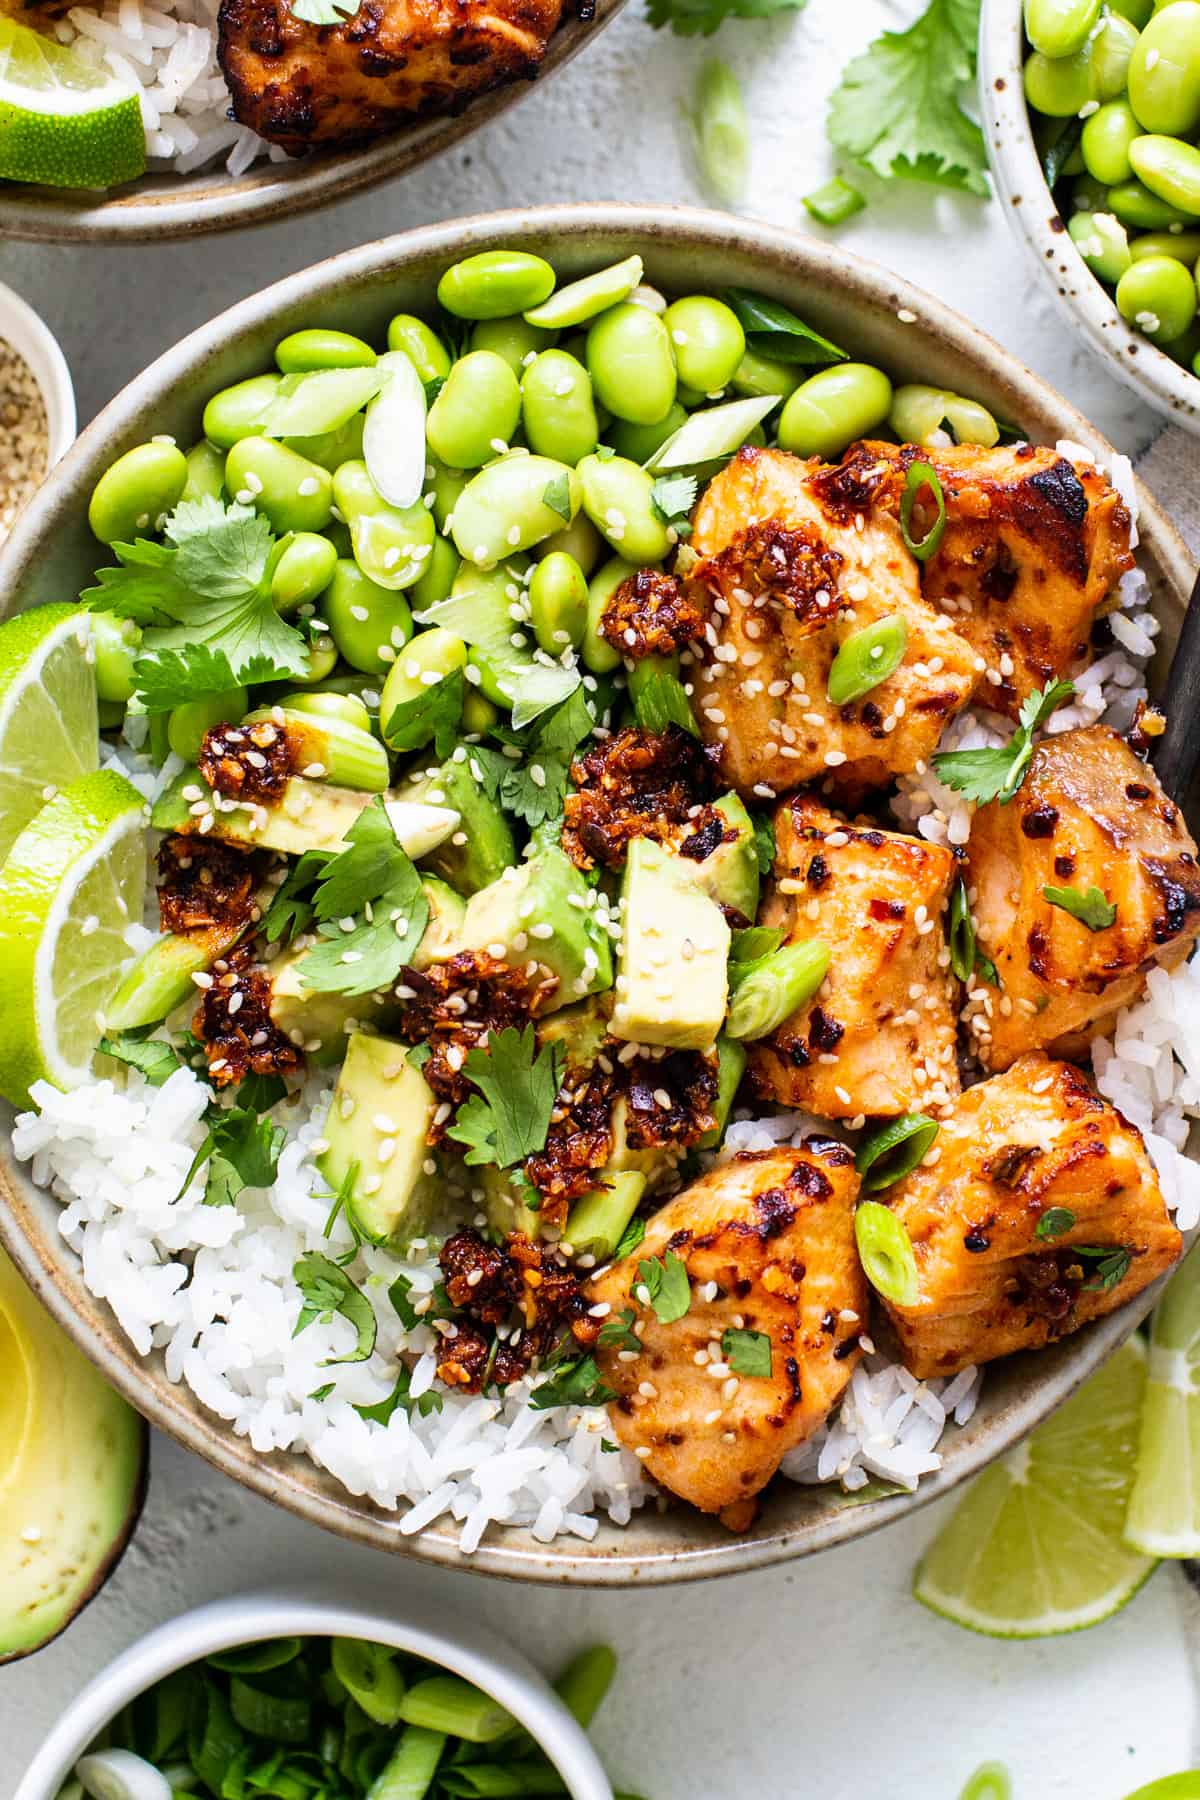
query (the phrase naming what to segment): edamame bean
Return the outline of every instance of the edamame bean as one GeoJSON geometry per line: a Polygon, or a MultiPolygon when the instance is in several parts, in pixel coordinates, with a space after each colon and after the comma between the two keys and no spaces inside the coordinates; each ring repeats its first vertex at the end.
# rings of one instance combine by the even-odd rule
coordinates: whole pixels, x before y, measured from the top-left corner
{"type": "Polygon", "coordinates": [[[677,382],[676,391],[676,403],[686,411],[690,412],[702,408],[710,403],[707,395],[701,390],[681,382],[677,382]]]}
{"type": "Polygon", "coordinates": [[[362,459],[365,415],[359,411],[343,424],[327,432],[311,436],[289,436],[281,440],[288,448],[318,464],[332,474],[345,461],[362,459]]]}
{"type": "Polygon", "coordinates": [[[1154,0],[1109,0],[1111,10],[1129,20],[1139,32],[1143,29],[1155,10],[1154,0]]]}
{"type": "Polygon", "coordinates": [[[560,551],[572,556],[587,577],[591,575],[607,548],[599,533],[582,509],[571,524],[540,543],[533,550],[533,556],[538,559],[560,551]]]}
{"type": "Polygon", "coordinates": [[[557,659],[567,647],[580,648],[588,623],[588,583],[583,571],[571,555],[557,551],[538,563],[534,570],[528,591],[531,625],[539,647],[557,659]]]}
{"type": "Polygon", "coordinates": [[[516,377],[504,359],[489,351],[470,352],[455,362],[427,417],[427,440],[435,455],[452,468],[477,469],[509,446],[521,415],[521,390],[516,377]]]}
{"type": "Polygon", "coordinates": [[[664,521],[655,511],[652,498],[653,476],[626,458],[590,456],[581,462],[577,472],[582,484],[583,507],[589,518],[617,553],[639,564],[662,561],[674,542],[664,521]]]}
{"type": "Polygon", "coordinates": [[[282,372],[290,373],[332,369],[374,366],[377,359],[375,350],[362,339],[349,333],[331,328],[308,328],[291,333],[278,343],[275,354],[277,365],[282,372]]]}
{"type": "Polygon", "coordinates": [[[665,442],[687,421],[688,413],[678,397],[677,389],[677,399],[663,420],[651,425],[638,425],[624,420],[615,422],[608,438],[618,455],[640,464],[646,463],[665,442]]]}
{"type": "Polygon", "coordinates": [[[396,508],[384,501],[375,487],[364,462],[356,461],[343,464],[333,476],[333,497],[340,513],[349,525],[354,558],[369,579],[391,592],[410,587],[420,578],[432,550],[436,532],[433,516],[421,501],[406,508],[396,508]]]}
{"type": "Polygon", "coordinates": [[[204,696],[176,707],[168,716],[166,732],[170,750],[189,764],[197,761],[206,732],[220,724],[237,724],[244,716],[249,702],[246,688],[236,687],[228,691],[204,696]]]}
{"type": "Polygon", "coordinates": [[[385,731],[396,708],[411,702],[447,676],[466,665],[469,651],[463,639],[447,629],[434,627],[417,634],[398,657],[385,682],[380,703],[380,721],[385,731]]]}
{"type": "Polygon", "coordinates": [[[328,585],[333,575],[338,558],[335,546],[323,535],[311,532],[298,532],[285,542],[271,572],[270,582],[272,601],[278,612],[287,613],[302,605],[315,601],[328,585]]]}
{"type": "Polygon", "coordinates": [[[1179,0],[1155,13],[1144,28],[1133,51],[1128,70],[1128,100],[1145,132],[1189,137],[1200,123],[1200,4],[1195,0],[1179,0]]]}
{"type": "Polygon", "coordinates": [[[664,316],[674,355],[679,381],[707,395],[724,389],[738,369],[746,348],[744,329],[733,310],[722,302],[706,295],[684,297],[670,304],[664,316]]]}
{"type": "Polygon", "coordinates": [[[491,730],[499,721],[501,716],[500,709],[476,688],[468,685],[464,693],[462,720],[463,729],[466,733],[481,735],[491,730]]]}
{"type": "Polygon", "coordinates": [[[394,317],[388,326],[387,341],[389,351],[406,353],[424,384],[449,376],[451,365],[451,357],[442,341],[426,322],[413,315],[401,313],[394,317]]]}
{"type": "Polygon", "coordinates": [[[390,665],[412,636],[413,628],[410,608],[401,594],[387,590],[371,580],[353,560],[339,559],[321,601],[321,613],[327,622],[338,653],[352,668],[375,676],[390,665]]]}
{"type": "Polygon", "coordinates": [[[292,531],[320,532],[332,517],[333,483],[328,471],[274,440],[258,436],[241,438],[228,453],[225,478],[228,492],[241,504],[251,505],[268,519],[274,531],[280,535],[292,531]]]}
{"type": "Polygon", "coordinates": [[[321,718],[333,718],[352,725],[366,733],[372,733],[372,716],[361,698],[354,694],[331,691],[302,691],[285,694],[279,703],[283,708],[321,718]]]}
{"type": "Polygon", "coordinates": [[[212,444],[202,438],[186,454],[188,473],[181,499],[192,501],[207,497],[222,499],[224,495],[225,456],[212,444]]]}
{"type": "Polygon", "coordinates": [[[1070,56],[1083,45],[1100,15],[1100,0],[1024,0],[1025,33],[1034,49],[1051,58],[1070,56]]]}
{"type": "Polygon", "coordinates": [[[1071,189],[1071,211],[1108,211],[1108,187],[1086,174],[1073,181],[1071,189]]]}
{"type": "Polygon", "coordinates": [[[412,600],[416,611],[422,612],[448,596],[460,566],[460,557],[454,544],[446,537],[437,535],[423,573],[412,589],[412,600]]]}
{"type": "Polygon", "coordinates": [[[595,451],[599,440],[599,429],[594,405],[591,378],[583,364],[563,351],[552,349],[540,353],[525,370],[521,383],[523,423],[526,437],[532,451],[573,467],[584,457],[595,451]]]}
{"type": "Polygon", "coordinates": [[[1191,325],[1197,311],[1197,289],[1192,273],[1181,263],[1168,257],[1145,258],[1131,265],[1121,277],[1116,288],[1116,303],[1123,317],[1151,337],[1169,340],[1180,337],[1191,325]]]}
{"type": "MultiPolygon", "coordinates": [[[[1159,199],[1194,218],[1200,217],[1200,148],[1163,135],[1147,135],[1135,139],[1130,147],[1130,158],[1135,172],[1147,189],[1159,199]]],[[[1188,4],[1191,0],[1176,0],[1176,4],[1188,4]]],[[[1198,89],[1200,89],[1200,68],[1198,68],[1198,89]]]]}
{"type": "Polygon", "coordinates": [[[1024,68],[1024,83],[1026,98],[1031,108],[1050,117],[1063,118],[1074,116],[1095,97],[1090,47],[1086,45],[1069,57],[1051,60],[1036,50],[1027,58],[1024,68]]]}
{"type": "Polygon", "coordinates": [[[88,509],[88,521],[94,535],[103,543],[129,542],[138,535],[158,531],[160,517],[173,511],[183,494],[189,474],[187,459],[173,442],[151,441],[122,454],[103,474],[93,490],[88,509]]]}
{"type": "Polygon", "coordinates": [[[326,635],[312,640],[307,649],[305,671],[300,674],[294,674],[290,677],[293,682],[305,686],[314,685],[326,680],[332,675],[338,660],[338,651],[331,636],[326,635]]]}
{"type": "Polygon", "coordinates": [[[1130,265],[1131,259],[1128,238],[1125,228],[1112,214],[1077,213],[1069,221],[1067,230],[1089,269],[1102,280],[1111,284],[1117,283],[1130,265]]]}
{"type": "Polygon", "coordinates": [[[738,395],[746,397],[764,397],[772,395],[785,399],[799,386],[803,378],[801,366],[782,363],[761,356],[748,347],[732,379],[732,386],[738,395]]]}
{"type": "MultiPolygon", "coordinates": [[[[1081,135],[1080,146],[1086,168],[1096,181],[1108,186],[1127,181],[1132,174],[1132,164],[1129,157],[1129,147],[1142,130],[1127,99],[1112,99],[1085,121],[1081,135]]],[[[1075,199],[1081,210],[1096,210],[1084,205],[1076,188],[1075,199]]]]}
{"type": "Polygon", "coordinates": [[[597,398],[615,417],[652,425],[666,416],[675,398],[676,372],[670,336],[662,317],[637,303],[624,302],[602,314],[588,330],[586,360],[597,398]]]}
{"type": "Polygon", "coordinates": [[[109,612],[96,611],[89,615],[90,637],[94,660],[94,669],[98,699],[103,703],[124,705],[132,698],[136,684],[133,668],[142,646],[142,631],[136,623],[109,612]]]}
{"type": "Polygon", "coordinates": [[[439,530],[445,530],[459,496],[470,478],[469,471],[449,467],[432,455],[427,466],[426,481],[426,495],[432,495],[433,501],[432,511],[439,530]]]}
{"type": "Polygon", "coordinates": [[[1194,222],[1190,215],[1169,204],[1154,194],[1139,181],[1131,180],[1113,186],[1107,193],[1107,209],[1129,228],[1144,230],[1165,230],[1176,224],[1187,225],[1194,222]]]}
{"type": "Polygon", "coordinates": [[[1131,23],[1119,15],[1110,13],[1105,16],[1099,29],[1094,33],[1091,43],[1092,75],[1096,97],[1103,102],[1113,100],[1124,93],[1133,52],[1138,40],[1138,31],[1131,23]]]}
{"type": "Polygon", "coordinates": [[[820,371],[801,384],[785,403],[779,420],[778,439],[780,447],[802,456],[820,456],[830,459],[840,455],[852,442],[879,427],[887,418],[892,404],[892,386],[886,375],[875,367],[860,363],[844,363],[820,371]]]}
{"type": "Polygon", "coordinates": [[[535,308],[549,298],[555,287],[556,277],[550,264],[538,256],[525,252],[503,249],[475,254],[451,266],[439,281],[437,292],[439,302],[445,310],[461,318],[475,320],[494,319],[535,308]]]}
{"type": "Polygon", "coordinates": [[[554,345],[558,333],[539,329],[529,324],[519,315],[511,317],[478,321],[471,329],[469,347],[472,351],[486,350],[498,355],[507,363],[519,380],[528,360],[554,345]]]}
{"type": "Polygon", "coordinates": [[[581,655],[586,667],[595,674],[609,673],[620,665],[622,659],[619,652],[600,634],[599,625],[606,608],[622,582],[637,573],[637,565],[616,556],[603,565],[589,583],[586,626],[581,646],[581,655]]]}
{"type": "Polygon", "coordinates": [[[505,558],[556,533],[578,513],[581,497],[580,478],[566,464],[521,452],[496,460],[478,473],[463,490],[454,508],[452,536],[462,557],[480,568],[491,568],[505,558]]]}
{"type": "Polygon", "coordinates": [[[241,438],[257,434],[268,409],[278,393],[283,376],[271,373],[253,377],[222,390],[210,398],[204,410],[203,429],[205,437],[221,449],[230,450],[241,438]]]}
{"type": "Polygon", "coordinates": [[[1131,259],[1136,262],[1152,256],[1169,256],[1193,268],[1200,256],[1200,230],[1189,231],[1146,233],[1135,237],[1130,244],[1131,259]]]}

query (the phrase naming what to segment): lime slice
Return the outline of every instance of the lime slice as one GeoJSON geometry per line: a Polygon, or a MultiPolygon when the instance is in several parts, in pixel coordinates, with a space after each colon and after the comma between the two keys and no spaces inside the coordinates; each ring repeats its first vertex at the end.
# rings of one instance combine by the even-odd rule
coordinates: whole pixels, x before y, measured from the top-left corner
{"type": "Polygon", "coordinates": [[[119,773],[102,771],[83,776],[44,807],[16,841],[0,875],[0,1093],[16,1105],[28,1103],[30,1085],[42,1077],[65,1089],[87,1079],[108,1006],[129,955],[124,935],[132,920],[140,920],[146,869],[145,827],[148,815],[143,797],[119,773]]]}
{"type": "Polygon", "coordinates": [[[146,171],[145,141],[139,99],[132,87],[105,67],[97,67],[74,50],[10,19],[0,19],[0,178],[68,187],[102,188],[133,179],[146,171]]]}
{"type": "Polygon", "coordinates": [[[57,604],[30,609],[0,625],[0,864],[6,858],[17,836],[52,795],[98,765],[97,697],[94,673],[87,651],[88,634],[87,615],[69,605],[57,604]]]}
{"type": "Polygon", "coordinates": [[[1200,1554],[1200,1256],[1193,1250],[1170,1282],[1152,1320],[1148,1374],[1136,1468],[1125,1531],[1126,1543],[1145,1554],[1160,1557],[1194,1557],[1200,1554]]]}
{"type": "Polygon", "coordinates": [[[1133,1476],[1147,1357],[1139,1341],[1131,1338],[1057,1413],[1014,1450],[996,1462],[975,1481],[918,1566],[913,1590],[917,1599],[952,1622],[994,1637],[1041,1637],[1082,1629],[1110,1616],[1130,1599],[1155,1566],[1155,1559],[1131,1550],[1121,1539],[1133,1476]]]}

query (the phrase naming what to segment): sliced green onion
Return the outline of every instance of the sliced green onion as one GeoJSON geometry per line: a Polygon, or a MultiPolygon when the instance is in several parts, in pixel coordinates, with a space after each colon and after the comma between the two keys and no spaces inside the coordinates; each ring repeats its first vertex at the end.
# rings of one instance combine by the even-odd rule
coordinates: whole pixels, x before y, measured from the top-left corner
{"type": "MultiPolygon", "coordinates": [[[[1200,1800],[1200,1769],[1193,1769],[1158,1779],[1144,1786],[1127,1796],[1125,1800],[1200,1800]]],[[[1007,1789],[999,1800],[1010,1800],[1007,1789]]]]}
{"type": "Polygon", "coordinates": [[[402,1710],[406,1687],[404,1675],[395,1660],[395,1652],[384,1646],[359,1640],[334,1639],[332,1651],[332,1666],[335,1673],[370,1720],[383,1725],[394,1725],[406,1716],[402,1710]]]}
{"type": "Polygon", "coordinates": [[[711,57],[701,65],[695,86],[692,119],[702,174],[715,197],[727,205],[735,205],[745,192],[749,160],[749,137],[744,101],[738,80],[727,64],[711,57]]]}
{"type": "Polygon", "coordinates": [[[601,1173],[600,1184],[577,1200],[569,1213],[564,1235],[576,1253],[586,1250],[602,1260],[611,1256],[638,1207],[646,1185],[646,1176],[638,1170],[601,1173]]]}
{"type": "Polygon", "coordinates": [[[569,1791],[557,1771],[546,1761],[534,1763],[516,1762],[505,1765],[485,1764],[469,1765],[442,1773],[440,1780],[441,1791],[457,1800],[532,1800],[536,1797],[566,1795],[569,1791]]]}
{"type": "Polygon", "coordinates": [[[434,1676],[417,1683],[405,1694],[400,1713],[405,1722],[463,1738],[472,1743],[491,1743],[514,1727],[515,1722],[510,1714],[493,1698],[467,1682],[452,1676],[434,1676]]]}
{"type": "Polygon", "coordinates": [[[432,1784],[446,1744],[445,1733],[418,1726],[408,1726],[402,1734],[395,1750],[367,1791],[367,1800],[423,1800],[432,1784]]]}
{"type": "Polygon", "coordinates": [[[553,1684],[556,1692],[583,1728],[588,1728],[611,1686],[616,1671],[617,1657],[609,1646],[597,1645],[580,1652],[561,1673],[553,1684]]]}
{"type": "Polygon", "coordinates": [[[303,1744],[311,1733],[311,1704],[304,1693],[278,1693],[254,1684],[240,1676],[232,1676],[230,1684],[230,1707],[235,1721],[251,1736],[265,1738],[289,1745],[303,1744]]]}
{"type": "Polygon", "coordinates": [[[82,1758],[74,1771],[90,1800],[171,1800],[171,1791],[165,1777],[152,1765],[130,1751],[121,1748],[95,1752],[82,1758]]]}
{"type": "Polygon", "coordinates": [[[289,1637],[262,1641],[235,1648],[210,1656],[206,1660],[209,1666],[233,1674],[250,1674],[263,1673],[277,1669],[295,1660],[301,1654],[301,1642],[299,1638],[289,1637]]]}
{"type": "Polygon", "coordinates": [[[673,724],[698,736],[698,729],[685,688],[679,677],[677,657],[650,656],[638,660],[628,674],[628,689],[638,725],[644,730],[658,732],[673,724]]]}
{"type": "Polygon", "coordinates": [[[765,395],[730,401],[694,412],[650,457],[644,467],[652,473],[698,467],[731,456],[740,447],[757,424],[779,404],[779,395],[765,395]]]}
{"type": "Polygon", "coordinates": [[[192,1716],[189,1723],[188,1758],[201,1781],[215,1793],[220,1793],[223,1780],[229,1766],[244,1744],[243,1734],[233,1717],[224,1694],[212,1683],[206,1681],[194,1697],[192,1716]]]}
{"type": "Polygon", "coordinates": [[[856,1155],[856,1166],[865,1191],[875,1192],[892,1185],[909,1174],[918,1166],[938,1135],[940,1127],[936,1120],[924,1114],[910,1113],[894,1119],[861,1142],[856,1155]]]}
{"type": "Polygon", "coordinates": [[[641,282],[644,270],[642,258],[637,254],[555,291],[547,301],[523,314],[527,323],[543,329],[567,329],[583,324],[627,298],[641,282]]]}
{"type": "Polygon", "coordinates": [[[863,1269],[870,1283],[883,1298],[897,1305],[907,1307],[915,1305],[919,1297],[919,1279],[913,1248],[905,1227],[886,1205],[871,1200],[859,1204],[855,1216],[856,1243],[863,1269]]]}
{"type": "Polygon", "coordinates": [[[726,1034],[735,1039],[759,1039],[772,1033],[792,1014],[814,997],[825,978],[830,962],[830,946],[821,939],[811,939],[785,946],[753,964],[731,966],[731,974],[741,966],[748,971],[739,981],[730,1006],[725,1027],[726,1034]]]}
{"type": "Polygon", "coordinates": [[[827,683],[828,698],[833,705],[841,707],[861,698],[890,677],[903,662],[908,640],[907,623],[901,615],[893,613],[849,635],[840,646],[830,668],[827,683]]]}
{"type": "Polygon", "coordinates": [[[900,506],[900,524],[903,541],[910,552],[918,561],[925,562],[935,554],[943,535],[946,519],[945,501],[939,477],[932,465],[924,461],[916,461],[909,465],[900,506]],[[918,494],[926,486],[932,494],[938,509],[938,517],[924,538],[917,542],[912,538],[910,528],[913,508],[918,494]]]}
{"type": "Polygon", "coordinates": [[[965,881],[960,877],[950,895],[948,943],[952,970],[960,981],[966,982],[975,969],[976,936],[970,909],[965,881]]]}
{"type": "Polygon", "coordinates": [[[962,1792],[959,1800],[1011,1800],[1011,1783],[1006,1767],[998,1762],[989,1762],[980,1766],[969,1779],[962,1792]]]}
{"type": "Polygon", "coordinates": [[[273,438],[316,436],[337,430],[344,425],[383,388],[387,379],[386,371],[374,367],[358,367],[293,373],[283,376],[259,428],[262,435],[273,438]]]}
{"type": "Polygon", "coordinates": [[[820,223],[831,227],[842,223],[865,208],[866,200],[859,191],[840,177],[834,177],[826,184],[803,198],[803,204],[808,213],[820,223]]]}

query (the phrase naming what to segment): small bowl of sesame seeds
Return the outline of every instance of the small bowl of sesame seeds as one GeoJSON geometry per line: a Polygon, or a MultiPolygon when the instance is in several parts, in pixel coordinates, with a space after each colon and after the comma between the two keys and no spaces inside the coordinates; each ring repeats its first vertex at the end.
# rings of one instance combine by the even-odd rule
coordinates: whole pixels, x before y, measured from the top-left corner
{"type": "Polygon", "coordinates": [[[37,313],[12,290],[0,283],[0,551],[17,516],[76,436],[76,407],[70,370],[59,344],[37,313]]]}

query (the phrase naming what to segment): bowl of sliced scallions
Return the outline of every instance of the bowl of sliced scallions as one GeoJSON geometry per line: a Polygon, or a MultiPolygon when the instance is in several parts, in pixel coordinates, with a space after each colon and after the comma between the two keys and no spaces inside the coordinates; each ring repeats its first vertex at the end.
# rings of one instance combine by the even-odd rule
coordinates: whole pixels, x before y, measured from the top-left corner
{"type": "Polygon", "coordinates": [[[14,1800],[248,1800],[270,1795],[295,1800],[504,1800],[504,1796],[563,1796],[570,1800],[638,1800],[614,1791],[584,1733],[611,1683],[616,1658],[603,1646],[583,1650],[551,1684],[517,1651],[471,1621],[407,1608],[401,1618],[342,1596],[264,1593],[219,1600],[166,1623],[125,1651],[76,1698],[20,1782],[14,1800]]]}

